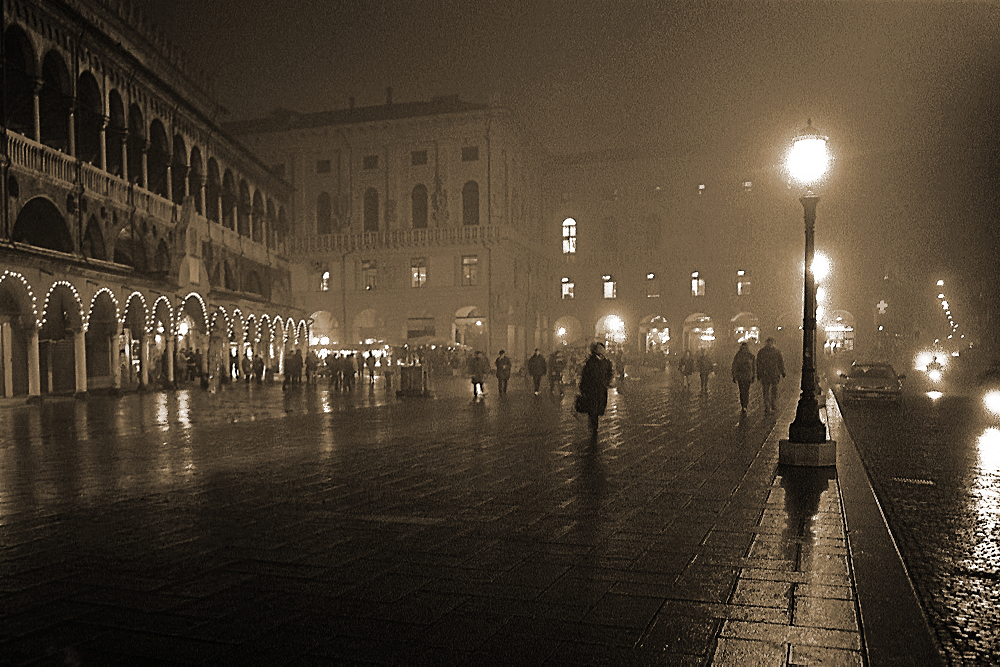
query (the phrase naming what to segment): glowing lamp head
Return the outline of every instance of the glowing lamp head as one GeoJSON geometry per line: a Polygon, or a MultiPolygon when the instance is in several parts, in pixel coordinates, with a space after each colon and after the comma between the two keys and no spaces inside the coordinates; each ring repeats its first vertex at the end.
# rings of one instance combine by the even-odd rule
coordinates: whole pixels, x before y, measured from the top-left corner
{"type": "Polygon", "coordinates": [[[829,167],[830,159],[827,147],[827,138],[812,127],[810,119],[800,135],[793,140],[793,145],[789,154],[787,164],[790,175],[797,181],[805,185],[810,185],[821,179],[829,167]]]}

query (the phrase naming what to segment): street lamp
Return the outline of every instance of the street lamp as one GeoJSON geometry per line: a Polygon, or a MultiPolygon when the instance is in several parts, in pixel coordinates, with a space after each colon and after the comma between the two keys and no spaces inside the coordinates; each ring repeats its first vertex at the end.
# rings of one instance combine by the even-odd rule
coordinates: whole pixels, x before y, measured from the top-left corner
{"type": "Polygon", "coordinates": [[[817,384],[815,355],[817,330],[815,276],[813,272],[814,260],[814,238],[816,209],[819,198],[812,190],[828,169],[830,160],[827,148],[827,138],[813,128],[810,119],[806,126],[794,140],[787,162],[789,174],[805,191],[800,200],[804,210],[805,236],[803,335],[801,390],[794,421],[789,425],[789,438],[779,442],[779,462],[795,465],[827,466],[836,464],[836,443],[827,439],[826,425],[821,421],[816,393],[817,384]]]}

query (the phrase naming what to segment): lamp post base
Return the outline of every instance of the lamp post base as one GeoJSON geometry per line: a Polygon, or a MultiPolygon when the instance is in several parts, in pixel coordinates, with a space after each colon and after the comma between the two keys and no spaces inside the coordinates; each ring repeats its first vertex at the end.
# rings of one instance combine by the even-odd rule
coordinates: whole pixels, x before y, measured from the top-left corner
{"type": "Polygon", "coordinates": [[[779,464],[794,466],[811,467],[821,467],[836,466],[837,458],[836,441],[830,440],[816,443],[812,442],[804,443],[791,441],[787,439],[780,439],[779,444],[779,464]]]}

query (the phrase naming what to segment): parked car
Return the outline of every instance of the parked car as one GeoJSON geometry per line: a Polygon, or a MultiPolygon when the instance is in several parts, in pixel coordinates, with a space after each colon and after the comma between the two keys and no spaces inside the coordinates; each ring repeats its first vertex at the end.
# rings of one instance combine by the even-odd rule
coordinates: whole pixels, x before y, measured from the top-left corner
{"type": "Polygon", "coordinates": [[[855,362],[847,373],[841,373],[842,382],[841,387],[842,396],[845,401],[858,401],[867,400],[899,403],[902,399],[903,381],[905,374],[897,374],[893,367],[887,363],[865,363],[855,362]]]}

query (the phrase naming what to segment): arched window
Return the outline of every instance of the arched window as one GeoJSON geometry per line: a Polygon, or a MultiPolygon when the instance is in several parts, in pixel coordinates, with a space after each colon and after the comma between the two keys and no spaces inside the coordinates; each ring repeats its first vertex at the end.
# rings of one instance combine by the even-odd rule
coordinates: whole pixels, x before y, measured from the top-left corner
{"type": "Polygon", "coordinates": [[[318,195],[316,207],[316,233],[319,235],[327,235],[332,233],[332,216],[330,195],[326,192],[322,192],[318,195]]]}
{"type": "Polygon", "coordinates": [[[474,181],[469,181],[464,185],[462,193],[463,203],[463,225],[479,225],[479,190],[478,183],[474,181]]]}
{"type": "Polygon", "coordinates": [[[425,229],[428,225],[428,192],[426,186],[419,184],[413,188],[411,195],[412,225],[413,229],[425,229]]]}
{"type": "Polygon", "coordinates": [[[379,225],[379,200],[378,193],[373,187],[366,190],[364,197],[364,231],[378,231],[379,225]]]}
{"type": "Polygon", "coordinates": [[[562,250],[563,254],[572,254],[576,252],[576,221],[572,218],[566,218],[562,224],[562,250]]]}

